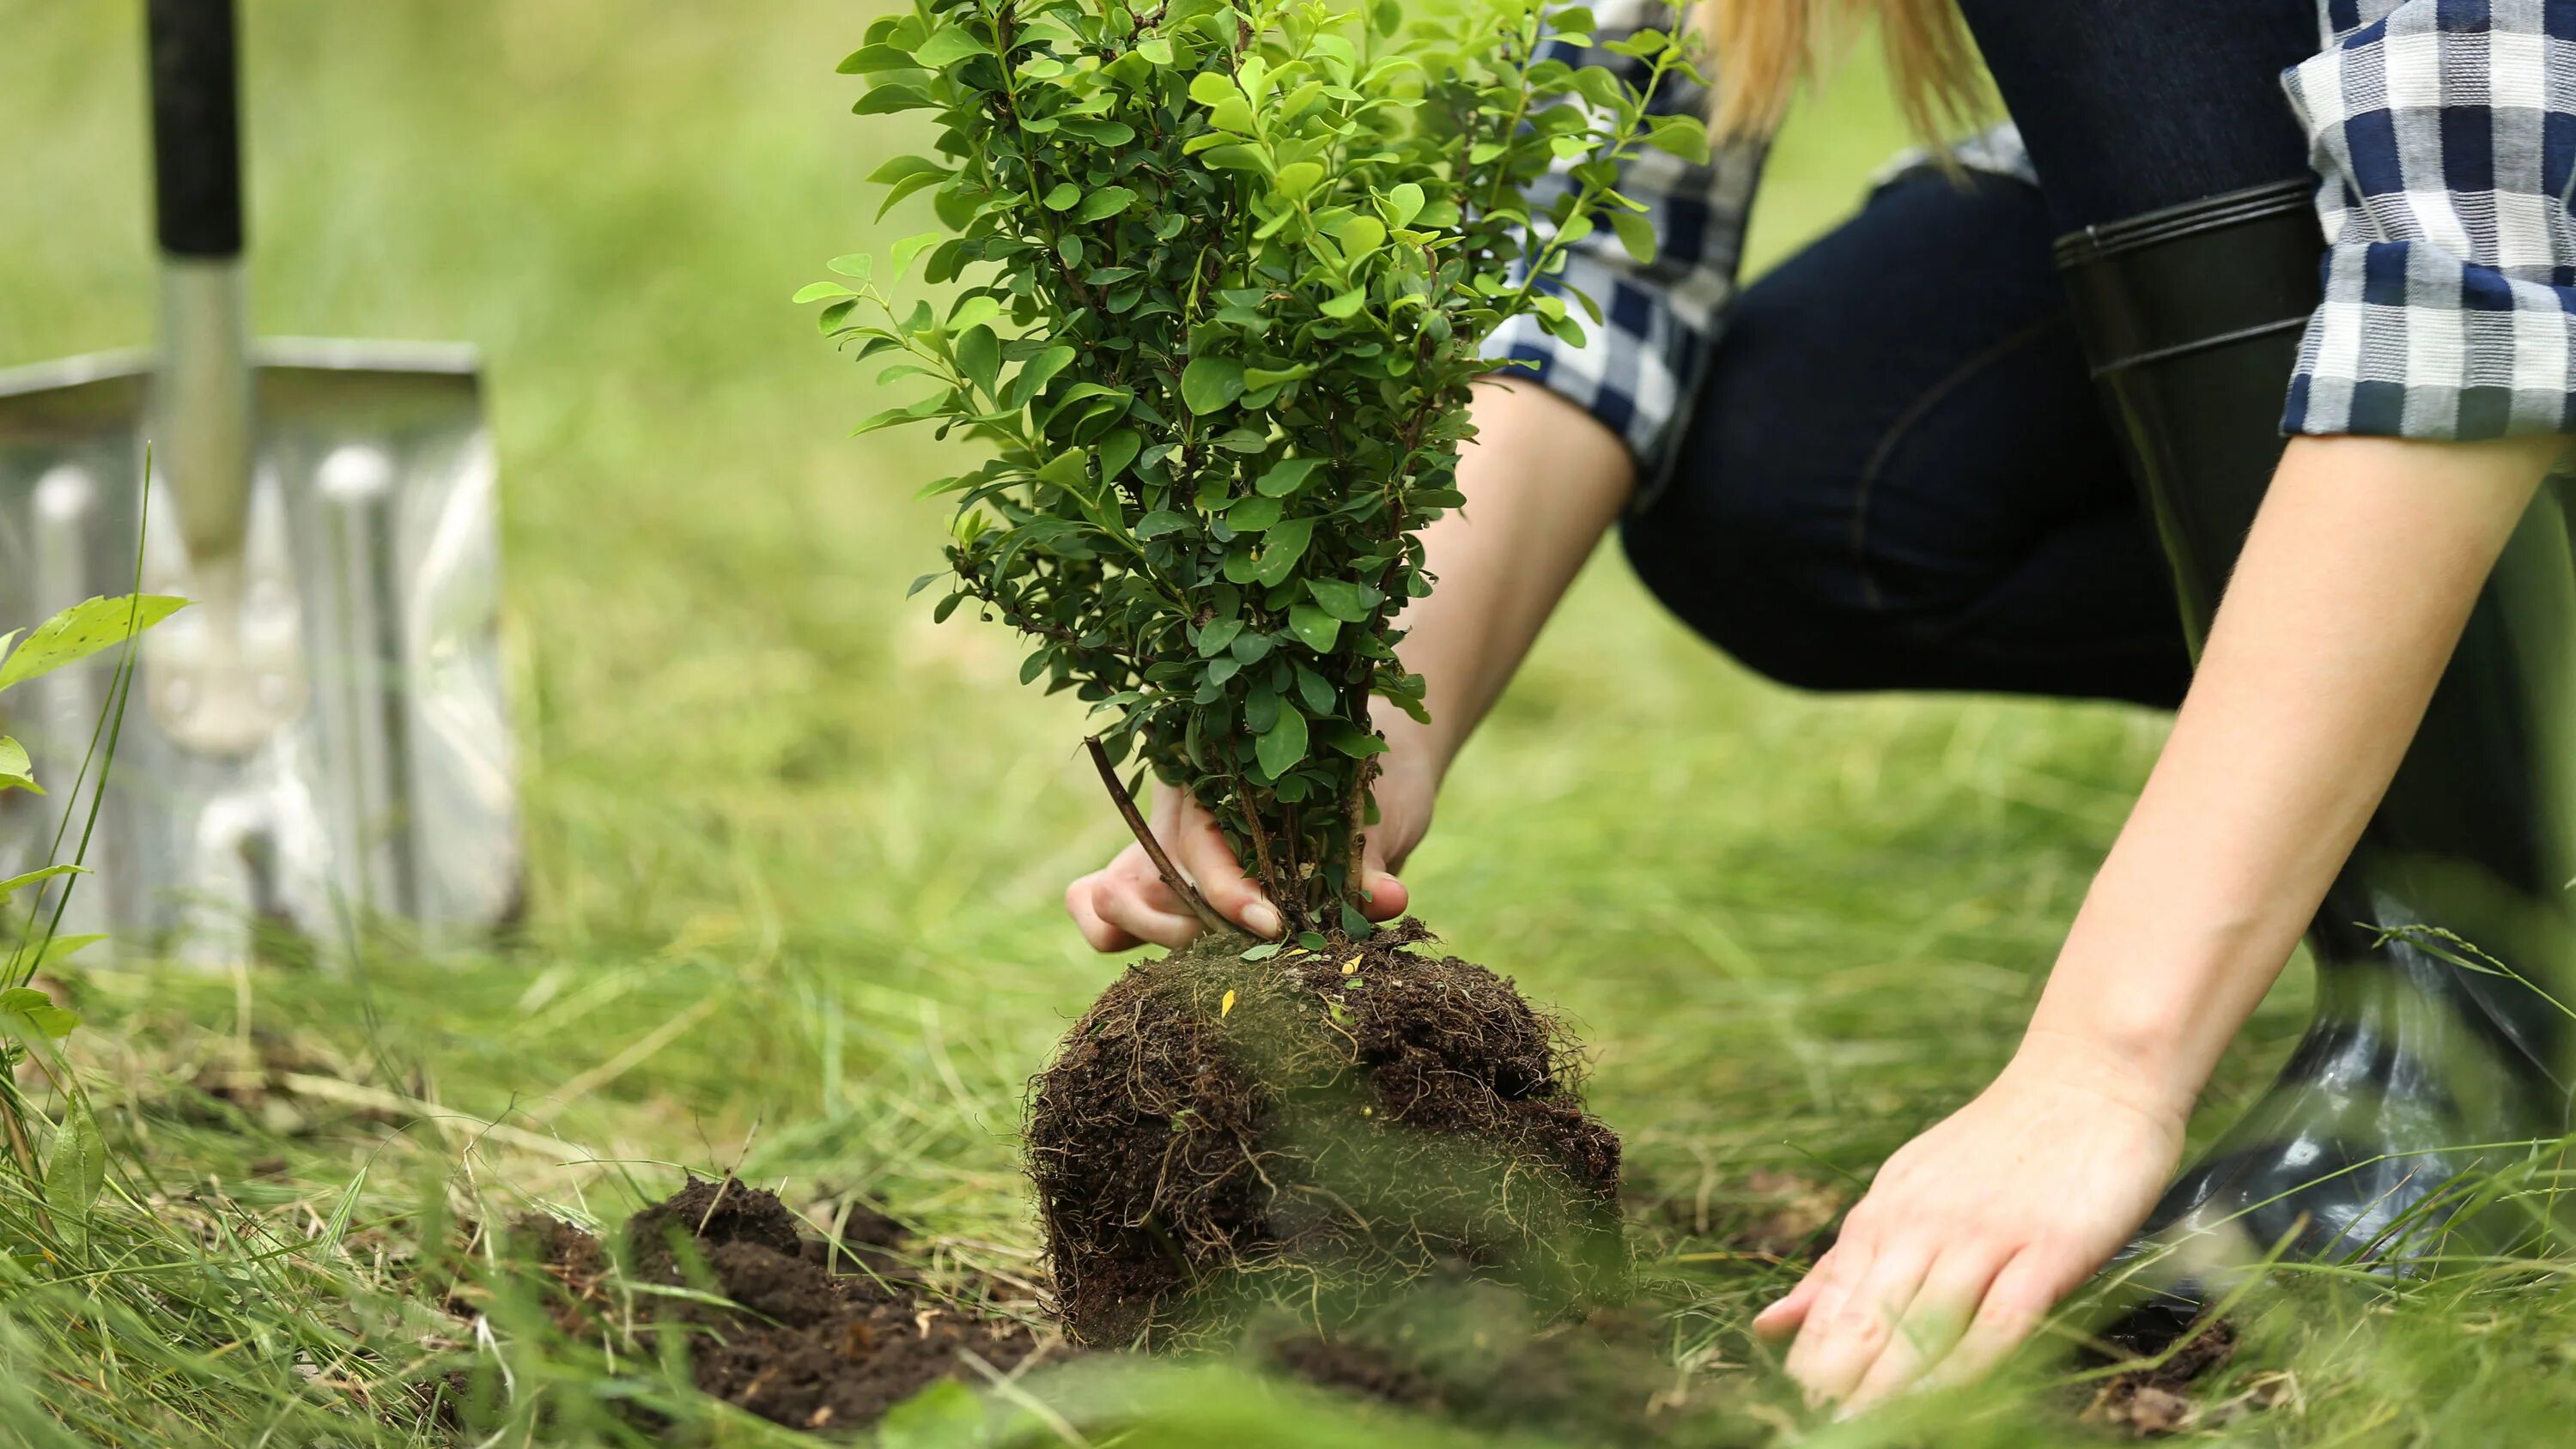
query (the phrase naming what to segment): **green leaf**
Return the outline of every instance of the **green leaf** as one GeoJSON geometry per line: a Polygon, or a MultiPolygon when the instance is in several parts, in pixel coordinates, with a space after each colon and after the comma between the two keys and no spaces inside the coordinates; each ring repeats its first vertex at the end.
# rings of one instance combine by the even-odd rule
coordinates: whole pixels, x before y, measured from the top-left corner
{"type": "Polygon", "coordinates": [[[1409,225],[1415,217],[1421,213],[1425,199],[1421,186],[1411,182],[1403,182],[1390,189],[1385,198],[1395,226],[1401,228],[1409,225]]]}
{"type": "Polygon", "coordinates": [[[34,628],[0,664],[0,691],[119,644],[189,605],[186,599],[153,595],[95,597],[66,609],[34,628]]]}
{"type": "Polygon", "coordinates": [[[1070,181],[1056,183],[1042,199],[1042,205],[1051,210],[1064,211],[1074,206],[1081,198],[1081,190],[1070,181]]]}
{"type": "Polygon", "coordinates": [[[1706,121],[1697,115],[1671,115],[1655,118],[1646,137],[1648,144],[1693,164],[1707,164],[1711,154],[1710,135],[1706,121]]]}
{"type": "Polygon", "coordinates": [[[1309,579],[1305,586],[1318,605],[1334,618],[1345,622],[1358,623],[1366,620],[1382,596],[1378,590],[1366,585],[1333,580],[1309,579]]]}
{"type": "Polygon", "coordinates": [[[1301,602],[1290,606],[1290,623],[1292,631],[1310,648],[1320,654],[1331,652],[1342,623],[1317,606],[1301,602]]]}
{"type": "Polygon", "coordinates": [[[828,269],[838,274],[864,281],[870,277],[873,265],[871,255],[866,253],[851,253],[834,257],[826,263],[828,269]]]}
{"type": "Polygon", "coordinates": [[[1320,731],[1321,737],[1328,748],[1349,757],[1362,758],[1385,752],[1390,746],[1382,737],[1373,733],[1365,733],[1344,721],[1335,720],[1327,723],[1320,731]]]}
{"type": "MultiPolygon", "coordinates": [[[[11,1018],[9,1025],[19,1028],[17,1034],[23,1039],[40,1038],[58,1040],[77,1027],[80,1020],[76,1013],[59,1006],[43,991],[26,986],[0,992],[0,1017],[11,1018]]],[[[48,949],[47,959],[58,959],[76,952],[80,946],[105,938],[98,936],[61,939],[76,943],[59,952],[48,949]]]]}
{"type": "MultiPolygon", "coordinates": [[[[21,960],[16,968],[21,975],[41,971],[109,938],[103,934],[57,935],[44,941],[31,960],[21,960]]],[[[62,1029],[51,1034],[61,1036],[77,1023],[78,1018],[71,1012],[61,1011],[59,1019],[62,1029]]],[[[5,995],[0,995],[0,1003],[5,1003],[5,995]]]]}
{"type": "Polygon", "coordinates": [[[1120,186],[1109,186],[1094,192],[1083,199],[1075,214],[1077,221],[1090,222],[1114,215],[1125,210],[1136,198],[1137,193],[1131,188],[1120,186]]]}
{"type": "Polygon", "coordinates": [[[1328,681],[1311,669],[1301,665],[1296,668],[1296,686],[1298,695],[1306,704],[1311,716],[1318,718],[1330,716],[1338,706],[1335,692],[1328,681]]]}
{"type": "Polygon", "coordinates": [[[1277,524],[1284,511],[1284,501],[1274,497],[1249,497],[1232,500],[1224,515],[1229,527],[1240,533],[1262,532],[1277,524]]]}
{"type": "Polygon", "coordinates": [[[1099,444],[1100,470],[1102,479],[1113,482],[1122,477],[1137,456],[1142,446],[1142,438],[1133,428],[1120,428],[1107,435],[1099,444]]]}
{"type": "Polygon", "coordinates": [[[1078,355],[1072,347],[1059,344],[1049,348],[1024,364],[1014,383],[1017,396],[1022,403],[1033,399],[1078,355]]]}
{"type": "Polygon", "coordinates": [[[1237,616],[1212,621],[1201,629],[1198,647],[1199,657],[1210,658],[1227,649],[1243,628],[1243,621],[1237,616]]]}
{"type": "Polygon", "coordinates": [[[933,31],[914,51],[912,57],[914,64],[921,69],[939,70],[973,56],[991,54],[990,48],[962,26],[950,24],[933,31]]]}
{"type": "Polygon", "coordinates": [[[1088,478],[1087,459],[1080,450],[1068,449],[1037,470],[1035,476],[1041,481],[1063,490],[1079,495],[1084,493],[1088,478]]]}
{"type": "Polygon", "coordinates": [[[1270,166],[1269,157],[1260,147],[1247,144],[1229,144],[1210,148],[1203,155],[1209,164],[1220,168],[1268,173],[1270,166]]]}
{"type": "Polygon", "coordinates": [[[1185,405],[1195,414],[1206,414],[1228,405],[1243,394],[1245,387],[1243,367],[1238,360],[1223,357],[1202,356],[1194,358],[1185,368],[1179,384],[1185,405]]]}
{"type": "Polygon", "coordinates": [[[1218,71],[1201,71],[1193,77],[1188,88],[1190,98],[1201,105],[1213,107],[1230,99],[1241,100],[1241,91],[1230,76],[1218,71]]]}
{"type": "Polygon", "coordinates": [[[1263,772],[1275,780],[1302,761],[1308,748],[1308,731],[1306,718],[1295,705],[1283,702],[1270,729],[1260,735],[1256,742],[1256,758],[1263,772]]]}
{"type": "Polygon", "coordinates": [[[904,178],[890,186],[876,213],[876,219],[881,220],[901,201],[916,192],[947,179],[947,174],[940,172],[917,172],[904,178]]]}
{"type": "Polygon", "coordinates": [[[967,329],[955,344],[955,357],[962,374],[978,388],[989,395],[996,391],[1000,361],[1000,342],[989,326],[978,324],[967,329]]]}
{"type": "Polygon", "coordinates": [[[908,269],[911,262],[922,250],[943,241],[942,234],[935,232],[928,232],[905,238],[895,243],[890,249],[890,261],[893,268],[893,280],[899,280],[908,269]]]}
{"type": "Polygon", "coordinates": [[[1279,194],[1292,199],[1303,197],[1320,183],[1325,173],[1323,166],[1313,162],[1295,162],[1280,168],[1275,183],[1279,194]]]}
{"type": "Polygon", "coordinates": [[[1247,367],[1245,374],[1247,391],[1274,387],[1280,384],[1301,379],[1311,374],[1313,367],[1308,364],[1300,364],[1290,368],[1276,370],[1247,367]]]}
{"type": "Polygon", "coordinates": [[[1149,513],[1135,525],[1134,535],[1140,542],[1189,529],[1193,522],[1187,515],[1171,510],[1158,510],[1149,513]]]}
{"type": "Polygon", "coordinates": [[[1612,211],[1609,218],[1612,226],[1630,256],[1640,264],[1651,264],[1656,256],[1658,240],[1654,226],[1644,215],[1623,211],[1612,211]]]}
{"type": "Polygon", "coordinates": [[[1160,36],[1152,36],[1138,42],[1134,48],[1134,53],[1156,67],[1169,67],[1175,63],[1174,50],[1169,40],[1160,36]]]}
{"type": "Polygon", "coordinates": [[[13,877],[0,880],[0,902],[5,902],[18,890],[47,880],[86,872],[85,868],[69,864],[53,864],[13,877]]]}
{"type": "Polygon", "coordinates": [[[912,54],[896,46],[884,44],[871,44],[845,57],[835,69],[839,74],[871,74],[894,70],[919,68],[912,54]]]}
{"type": "Polygon", "coordinates": [[[6,736],[0,736],[0,791],[15,789],[25,790],[40,794],[44,793],[32,778],[32,763],[28,754],[17,741],[6,736]]]}
{"type": "Polygon", "coordinates": [[[1345,320],[1353,316],[1360,310],[1366,299],[1365,289],[1353,288],[1319,304],[1319,309],[1325,316],[1339,320],[1345,320]]]}
{"type": "Polygon", "coordinates": [[[1313,458],[1293,458],[1282,461],[1263,473],[1256,483],[1256,491],[1261,495],[1274,498],[1284,498],[1296,492],[1324,460],[1313,458]]]}
{"type": "Polygon", "coordinates": [[[920,87],[908,84],[881,82],[872,86],[851,108],[852,114],[863,115],[893,114],[909,110],[931,108],[936,102],[920,87]]]}
{"type": "MultiPolygon", "coordinates": [[[[898,155],[880,164],[865,180],[874,184],[894,184],[913,177],[925,175],[944,176],[949,174],[948,169],[925,157],[914,155],[898,155]]],[[[922,240],[934,241],[939,239],[936,233],[922,240]]]]}
{"type": "Polygon", "coordinates": [[[1344,223],[1336,237],[1348,259],[1355,261],[1375,251],[1386,239],[1386,226],[1373,216],[1355,215],[1344,223]]]}
{"type": "Polygon", "coordinates": [[[935,396],[913,404],[886,409],[863,420],[852,429],[849,436],[858,437],[886,428],[924,420],[938,400],[935,396]]]}
{"type": "Polygon", "coordinates": [[[1310,516],[1284,520],[1269,530],[1254,570],[1253,579],[1265,585],[1275,585],[1285,580],[1309,545],[1315,521],[1310,516]]]}
{"type": "Polygon", "coordinates": [[[106,1146],[83,1093],[70,1091],[65,1113],[45,1165],[44,1196],[56,1219],[55,1226],[76,1249],[87,1246],[89,1210],[103,1190],[107,1172],[106,1146]]]}
{"type": "Polygon", "coordinates": [[[801,288],[791,297],[791,303],[800,305],[827,298],[848,298],[856,295],[851,289],[839,283],[827,281],[816,281],[801,288]]]}
{"type": "Polygon", "coordinates": [[[1276,956],[1285,947],[1283,942],[1272,941],[1259,944],[1245,950],[1239,959],[1255,962],[1266,960],[1276,956]]]}

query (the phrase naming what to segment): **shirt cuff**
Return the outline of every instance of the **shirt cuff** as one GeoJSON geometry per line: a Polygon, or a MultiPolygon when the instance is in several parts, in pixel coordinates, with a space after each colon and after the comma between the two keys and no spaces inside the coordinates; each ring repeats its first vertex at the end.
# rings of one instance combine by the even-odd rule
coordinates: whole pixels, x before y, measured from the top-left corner
{"type": "Polygon", "coordinates": [[[2309,320],[2285,410],[2284,431],[2294,434],[2349,434],[2451,440],[2576,431],[2576,314],[2576,291],[2469,262],[2418,240],[2349,241],[2331,248],[2325,262],[2325,301],[2309,320]]]}
{"type": "Polygon", "coordinates": [[[1603,308],[1603,322],[1595,323],[1580,304],[1564,297],[1561,287],[1543,281],[1542,289],[1564,301],[1567,320],[1585,336],[1580,346],[1549,333],[1542,318],[1528,313],[1505,320],[1487,339],[1483,354],[1506,380],[1524,380],[1546,388],[1584,409],[1625,443],[1644,475],[1656,471],[1676,441],[1673,435],[1685,389],[1709,341],[1703,333],[1679,325],[1662,298],[1589,257],[1569,254],[1562,278],[1603,308]]]}
{"type": "Polygon", "coordinates": [[[2565,201],[2571,99],[2560,79],[2576,66],[2576,6],[2373,0],[2358,7],[2328,6],[2335,31],[2327,50],[2284,73],[2284,87],[2310,142],[2324,240],[2324,300],[2308,323],[2284,414],[2285,432],[2462,440],[2569,431],[2576,413],[2576,223],[2565,201]]]}

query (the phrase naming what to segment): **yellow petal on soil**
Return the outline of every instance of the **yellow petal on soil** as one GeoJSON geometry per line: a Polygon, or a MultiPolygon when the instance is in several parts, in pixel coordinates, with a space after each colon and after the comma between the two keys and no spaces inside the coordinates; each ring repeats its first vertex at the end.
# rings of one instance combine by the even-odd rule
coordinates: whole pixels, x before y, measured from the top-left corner
{"type": "Polygon", "coordinates": [[[1356,954],[1351,958],[1343,963],[1340,969],[1342,974],[1349,975],[1357,970],[1361,962],[1361,957],[1356,954]]]}
{"type": "Polygon", "coordinates": [[[1230,988],[1224,995],[1221,1001],[1220,1014],[1221,1020],[1229,1015],[1237,1001],[1237,993],[1230,988]]]}

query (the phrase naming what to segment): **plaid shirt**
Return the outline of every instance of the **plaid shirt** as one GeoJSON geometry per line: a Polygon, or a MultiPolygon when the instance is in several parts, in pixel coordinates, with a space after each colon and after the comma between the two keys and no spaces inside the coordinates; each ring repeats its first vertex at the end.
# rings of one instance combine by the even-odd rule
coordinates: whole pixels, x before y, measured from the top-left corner
{"type": "Polygon", "coordinates": [[[2576,7],[2559,0],[2325,0],[2326,51],[2288,72],[2284,85],[2310,137],[2326,240],[2325,301],[2308,325],[2285,413],[2287,431],[2463,439],[2576,430],[2576,224],[2568,205],[2576,170],[2576,7]]]}
{"type": "MultiPolygon", "coordinates": [[[[2311,318],[2288,396],[2284,430],[2451,439],[2576,430],[2576,224],[2568,205],[2576,180],[2576,7],[2565,0],[2320,0],[2327,49],[2283,77],[2319,174],[2326,300],[2311,318]]],[[[1513,318],[1488,339],[1487,356],[1519,363],[1544,385],[1586,408],[1627,442],[1650,489],[1663,474],[1729,304],[1763,148],[1750,142],[1721,146],[1704,166],[1650,150],[1625,165],[1620,192],[1645,206],[1661,243],[1653,262],[1637,263],[1606,228],[1576,244],[1559,279],[1598,303],[1600,318],[1570,312],[1587,337],[1580,347],[1548,335],[1536,318],[1513,318]]],[[[2016,132],[2007,124],[1952,149],[1959,165],[2034,180],[2016,132]]],[[[1673,10],[1658,0],[1601,0],[1595,39],[1672,21],[1673,10]]],[[[1641,86],[1644,67],[1601,48],[1561,47],[1560,59],[1609,67],[1641,86]]],[[[1705,109],[1702,87],[1669,86],[1652,109],[1677,115],[1705,109]]],[[[1570,183],[1560,174],[1544,181],[1531,198],[1535,215],[1570,183]]],[[[1931,159],[1916,151],[1891,162],[1881,179],[1931,159]]]]}

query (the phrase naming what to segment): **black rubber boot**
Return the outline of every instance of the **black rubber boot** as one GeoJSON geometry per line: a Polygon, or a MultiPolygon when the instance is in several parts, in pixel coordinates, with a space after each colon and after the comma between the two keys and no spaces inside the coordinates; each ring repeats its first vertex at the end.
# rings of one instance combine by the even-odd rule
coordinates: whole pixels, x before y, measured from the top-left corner
{"type": "MultiPolygon", "coordinates": [[[[2524,1196],[2469,1192],[2468,1185],[2557,1152],[2569,1123],[2571,1017],[2559,1004],[2576,997],[2576,581],[2563,479],[2552,478],[2502,556],[2389,793],[2327,897],[2307,940],[2317,968],[2317,1018],[2276,1082],[2211,1151],[2173,1183],[2134,1254],[2141,1276],[2185,1310],[2270,1253],[2396,1268],[2432,1252],[2514,1252],[2552,1230],[2539,1182],[2524,1196]]],[[[2321,241],[2306,180],[2221,196],[2064,237],[2056,249],[2090,358],[2162,536],[2196,652],[2284,444],[2278,423],[2303,324],[2318,300],[2321,241]]]]}

